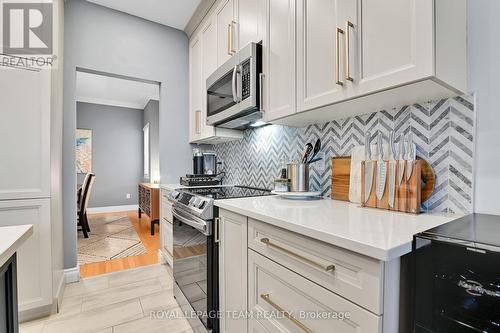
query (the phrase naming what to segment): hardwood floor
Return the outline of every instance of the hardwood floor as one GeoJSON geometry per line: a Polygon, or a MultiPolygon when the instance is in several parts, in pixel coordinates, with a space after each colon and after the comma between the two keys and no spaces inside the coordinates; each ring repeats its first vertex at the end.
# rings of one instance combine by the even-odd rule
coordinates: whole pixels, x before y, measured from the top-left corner
{"type": "MultiPolygon", "coordinates": [[[[141,255],[128,257],[86,264],[80,266],[80,276],[83,278],[133,268],[154,264],[158,263],[158,251],[160,247],[159,233],[158,226],[155,226],[156,230],[154,237],[150,235],[150,219],[143,213],[141,219],[138,218],[137,211],[130,211],[126,212],[130,220],[146,249],[148,253],[141,255]]],[[[98,215],[115,214],[117,213],[103,213],[98,215]]]]}

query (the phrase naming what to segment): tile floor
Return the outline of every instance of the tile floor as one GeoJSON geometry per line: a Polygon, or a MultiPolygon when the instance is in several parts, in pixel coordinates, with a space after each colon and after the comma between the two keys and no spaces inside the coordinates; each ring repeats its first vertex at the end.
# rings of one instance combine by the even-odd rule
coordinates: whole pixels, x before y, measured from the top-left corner
{"type": "Polygon", "coordinates": [[[182,317],[179,307],[173,297],[173,282],[169,268],[162,265],[153,265],[84,279],[80,282],[67,285],[59,314],[29,322],[20,325],[20,333],[154,333],[158,332],[181,333],[193,333],[186,319],[182,317]],[[156,318],[151,317],[152,311],[163,311],[156,318]]]}

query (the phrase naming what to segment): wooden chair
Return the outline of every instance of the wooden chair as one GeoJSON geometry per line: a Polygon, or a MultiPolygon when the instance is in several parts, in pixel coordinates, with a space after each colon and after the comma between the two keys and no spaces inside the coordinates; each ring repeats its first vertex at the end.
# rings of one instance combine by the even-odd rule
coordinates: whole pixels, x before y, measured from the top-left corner
{"type": "Polygon", "coordinates": [[[77,191],[77,206],[78,210],[80,209],[80,205],[83,189],[85,188],[88,181],[90,177],[91,173],[87,173],[85,176],[85,177],[81,186],[77,191]]]}
{"type": "Polygon", "coordinates": [[[86,180],[82,186],[82,192],[78,212],[78,226],[80,226],[85,238],[88,238],[88,232],[90,232],[90,228],[88,223],[87,214],[86,210],[87,210],[89,200],[92,187],[95,180],[95,174],[89,173],[88,176],[88,180],[86,176],[86,180]]]}

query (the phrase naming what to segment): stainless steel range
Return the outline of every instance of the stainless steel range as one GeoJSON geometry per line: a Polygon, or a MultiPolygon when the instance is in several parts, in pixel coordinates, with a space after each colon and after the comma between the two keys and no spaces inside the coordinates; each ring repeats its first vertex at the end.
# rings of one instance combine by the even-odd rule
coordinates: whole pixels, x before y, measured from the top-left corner
{"type": "Polygon", "coordinates": [[[216,187],[189,188],[172,191],[169,198],[173,203],[172,209],[173,215],[173,237],[174,249],[173,254],[174,296],[184,312],[188,314],[188,318],[192,327],[195,332],[219,332],[219,322],[216,315],[219,308],[218,301],[218,233],[214,225],[214,221],[218,214],[218,210],[214,206],[214,200],[271,195],[269,190],[240,186],[218,186],[216,187]]]}

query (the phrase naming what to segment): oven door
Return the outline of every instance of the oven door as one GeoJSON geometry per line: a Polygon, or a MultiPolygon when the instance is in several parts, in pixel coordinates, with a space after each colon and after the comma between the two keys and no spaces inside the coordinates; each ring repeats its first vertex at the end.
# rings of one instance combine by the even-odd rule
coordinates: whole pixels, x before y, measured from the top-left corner
{"type": "Polygon", "coordinates": [[[179,208],[174,204],[172,209],[173,217],[173,273],[176,286],[182,293],[181,297],[176,297],[179,304],[184,311],[193,311],[202,314],[190,321],[194,327],[201,322],[207,331],[217,332],[218,321],[208,314],[214,314],[218,309],[218,295],[216,286],[218,285],[218,267],[217,250],[211,231],[212,221],[205,221],[179,208]]]}

